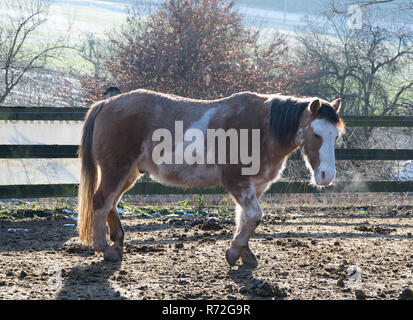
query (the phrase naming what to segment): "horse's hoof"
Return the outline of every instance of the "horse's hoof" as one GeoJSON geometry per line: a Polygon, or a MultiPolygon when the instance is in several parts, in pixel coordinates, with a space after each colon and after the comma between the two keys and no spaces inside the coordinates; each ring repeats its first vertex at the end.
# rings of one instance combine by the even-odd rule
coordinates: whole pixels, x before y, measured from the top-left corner
{"type": "Polygon", "coordinates": [[[115,247],[116,250],[120,258],[121,260],[123,256],[123,247],[115,247]]]}
{"type": "Polygon", "coordinates": [[[108,246],[104,251],[104,260],[106,261],[113,262],[117,262],[121,260],[121,257],[116,249],[110,246],[108,246]]]}
{"type": "Polygon", "coordinates": [[[258,261],[253,252],[247,247],[241,250],[241,259],[244,265],[248,266],[249,267],[256,268],[258,265],[258,261]]]}
{"type": "Polygon", "coordinates": [[[236,248],[231,247],[226,250],[226,259],[228,263],[230,266],[234,266],[237,261],[240,257],[240,250],[236,248]]]}

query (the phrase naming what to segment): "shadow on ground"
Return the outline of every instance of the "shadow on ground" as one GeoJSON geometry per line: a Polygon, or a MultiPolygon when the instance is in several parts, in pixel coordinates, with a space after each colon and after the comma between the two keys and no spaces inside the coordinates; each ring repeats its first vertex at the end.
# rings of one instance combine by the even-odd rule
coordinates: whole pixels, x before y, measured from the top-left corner
{"type": "Polygon", "coordinates": [[[253,276],[252,273],[256,268],[244,265],[240,265],[235,269],[231,269],[227,272],[227,276],[235,283],[237,287],[237,291],[238,291],[247,299],[272,299],[272,295],[268,295],[267,297],[261,296],[257,296],[256,291],[251,290],[251,286],[258,283],[262,284],[264,281],[253,276]]]}
{"type": "Polygon", "coordinates": [[[97,263],[92,262],[90,265],[83,265],[72,268],[67,274],[63,274],[62,277],[64,282],[63,286],[58,294],[57,299],[62,300],[76,300],[83,299],[94,300],[107,299],[111,300],[116,299],[122,299],[120,293],[113,290],[108,281],[121,266],[121,262],[115,263],[102,261],[97,263]]]}

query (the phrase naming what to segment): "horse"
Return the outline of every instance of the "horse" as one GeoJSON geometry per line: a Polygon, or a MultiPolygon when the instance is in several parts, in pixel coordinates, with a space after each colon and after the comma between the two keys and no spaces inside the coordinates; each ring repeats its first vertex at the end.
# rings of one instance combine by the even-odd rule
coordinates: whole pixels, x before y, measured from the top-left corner
{"type": "Polygon", "coordinates": [[[259,263],[249,246],[249,239],[262,220],[263,215],[258,199],[280,176],[290,155],[299,149],[311,174],[313,183],[320,187],[331,185],[335,177],[335,142],[344,131],[345,126],[339,114],[341,98],[331,102],[315,97],[297,97],[278,94],[261,94],[250,92],[243,92],[215,100],[199,100],[139,89],[97,102],[87,111],[78,152],[81,163],[81,175],[79,189],[79,211],[78,228],[80,241],[102,253],[105,261],[118,261],[122,259],[124,238],[125,233],[116,207],[124,193],[131,188],[144,172],[148,172],[153,179],[163,184],[178,187],[223,187],[231,196],[236,205],[235,216],[236,225],[234,236],[225,254],[228,264],[233,267],[240,258],[243,264],[256,267],[259,263]],[[195,148],[184,152],[191,157],[198,147],[208,152],[208,162],[198,157],[190,163],[182,161],[182,149],[189,141],[175,141],[170,148],[159,152],[158,157],[171,160],[175,156],[175,163],[162,162],[154,156],[161,143],[167,142],[167,134],[161,139],[159,132],[170,132],[178,136],[177,131],[195,133],[194,128],[203,134],[210,130],[225,132],[222,146],[207,143],[205,136],[198,137],[195,148]],[[244,173],[245,166],[234,152],[245,146],[258,152],[258,166],[248,173],[244,173]],[[249,135],[230,149],[226,148],[231,133],[241,133],[245,130],[259,132],[258,138],[249,135]],[[108,244],[106,233],[106,222],[109,229],[109,237],[113,244],[108,244]]]}

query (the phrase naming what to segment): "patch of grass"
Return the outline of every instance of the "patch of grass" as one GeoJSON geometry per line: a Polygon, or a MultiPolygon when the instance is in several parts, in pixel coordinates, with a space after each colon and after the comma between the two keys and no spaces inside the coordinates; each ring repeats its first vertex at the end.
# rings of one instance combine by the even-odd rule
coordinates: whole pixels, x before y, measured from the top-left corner
{"type": "Polygon", "coordinates": [[[60,217],[75,216],[77,215],[76,211],[77,203],[73,199],[59,198],[53,199],[40,199],[36,201],[28,201],[20,200],[4,202],[0,202],[0,220],[11,219],[34,219],[55,218],[60,217]]]}

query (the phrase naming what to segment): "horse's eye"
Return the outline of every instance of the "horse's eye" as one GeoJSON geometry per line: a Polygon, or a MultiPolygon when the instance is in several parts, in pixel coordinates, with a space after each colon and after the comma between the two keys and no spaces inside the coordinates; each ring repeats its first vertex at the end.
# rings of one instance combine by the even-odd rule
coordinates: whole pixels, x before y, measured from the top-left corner
{"type": "Polygon", "coordinates": [[[317,138],[321,138],[319,135],[314,133],[314,137],[317,138]]]}

